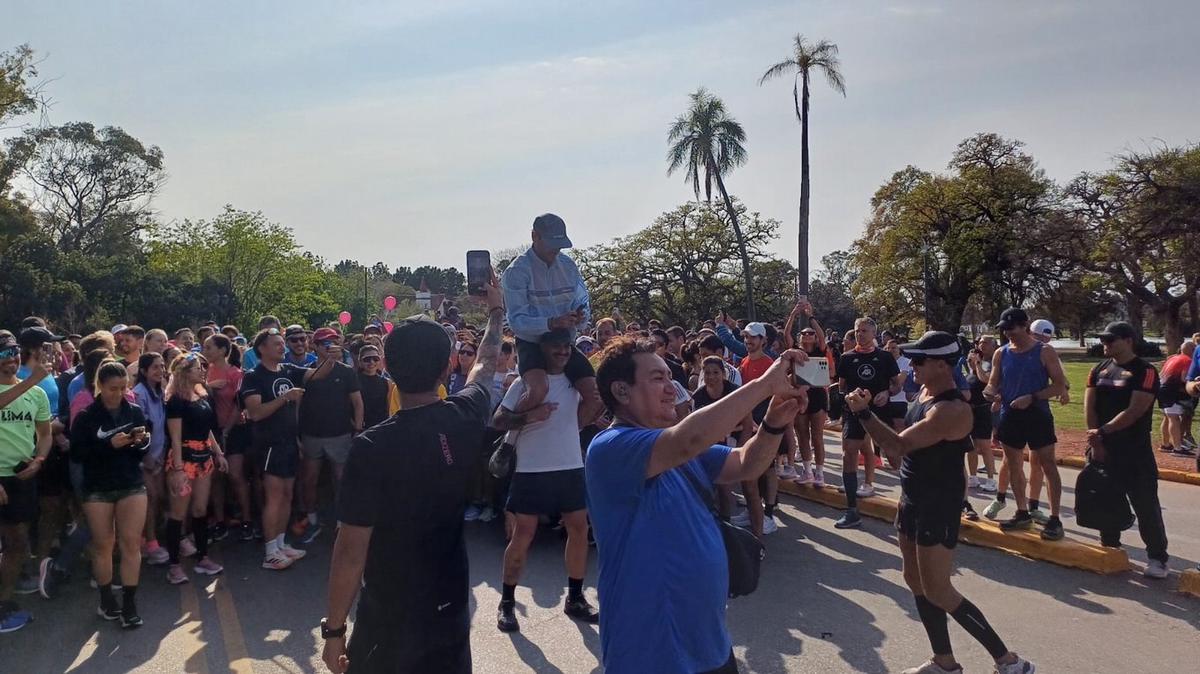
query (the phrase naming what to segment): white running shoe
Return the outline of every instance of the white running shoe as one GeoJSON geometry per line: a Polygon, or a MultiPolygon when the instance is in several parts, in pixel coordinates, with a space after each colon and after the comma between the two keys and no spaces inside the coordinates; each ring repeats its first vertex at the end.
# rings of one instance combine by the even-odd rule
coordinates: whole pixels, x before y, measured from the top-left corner
{"type": "Polygon", "coordinates": [[[763,530],[763,534],[766,535],[772,534],[778,530],[778,525],[773,516],[769,517],[764,517],[763,530]]]}
{"type": "Polygon", "coordinates": [[[813,477],[812,486],[816,488],[822,488],[825,486],[823,466],[818,465],[813,468],[812,475],[813,477]]]}
{"type": "Polygon", "coordinates": [[[807,466],[803,466],[795,478],[795,483],[802,485],[807,485],[813,482],[814,478],[812,470],[807,466]]]}
{"type": "Polygon", "coordinates": [[[1014,663],[1004,665],[996,664],[995,671],[996,674],[1035,674],[1036,668],[1034,664],[1019,657],[1014,663]]]}
{"type": "Polygon", "coordinates": [[[305,550],[296,549],[285,543],[279,549],[281,553],[294,561],[304,558],[307,553],[305,550]]]}
{"type": "Polygon", "coordinates": [[[262,568],[273,570],[283,570],[289,568],[295,561],[286,555],[281,551],[266,556],[262,563],[262,568]]]}
{"type": "Polygon", "coordinates": [[[190,535],[180,540],[180,549],[179,553],[180,557],[189,557],[193,556],[198,552],[190,535]]]}
{"type": "Polygon", "coordinates": [[[901,672],[901,674],[962,674],[962,669],[960,665],[954,669],[948,670],[943,668],[931,659],[919,666],[906,669],[901,672]]]}
{"type": "Polygon", "coordinates": [[[744,510],[730,517],[730,522],[736,526],[745,527],[750,526],[750,518],[748,510],[744,510]]]}
{"type": "Polygon", "coordinates": [[[1168,575],[1168,569],[1165,563],[1159,560],[1150,559],[1142,574],[1147,578],[1158,579],[1165,579],[1168,575]]]}
{"type": "Polygon", "coordinates": [[[783,464],[777,467],[777,474],[780,479],[791,480],[796,478],[797,474],[793,465],[783,464]]]}
{"type": "Polygon", "coordinates": [[[979,480],[979,491],[986,493],[993,494],[997,493],[998,489],[996,481],[990,478],[983,478],[979,480]]]}
{"type": "Polygon", "coordinates": [[[875,489],[873,485],[869,483],[865,483],[860,485],[856,491],[856,495],[860,498],[865,498],[875,496],[875,489]]]}
{"type": "Polygon", "coordinates": [[[979,478],[972,475],[973,476],[968,477],[967,485],[968,489],[975,489],[980,487],[981,482],[979,478]]]}
{"type": "Polygon", "coordinates": [[[998,516],[1006,507],[1007,503],[996,499],[994,499],[985,509],[983,513],[984,517],[990,520],[996,520],[998,516]]]}

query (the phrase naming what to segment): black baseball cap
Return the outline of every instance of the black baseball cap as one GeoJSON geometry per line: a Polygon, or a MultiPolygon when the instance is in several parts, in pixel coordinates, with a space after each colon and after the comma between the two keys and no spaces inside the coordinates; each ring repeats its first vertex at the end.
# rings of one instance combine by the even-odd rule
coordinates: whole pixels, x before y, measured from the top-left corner
{"type": "Polygon", "coordinates": [[[68,337],[54,334],[44,327],[37,326],[35,327],[28,327],[21,331],[19,338],[19,345],[26,348],[37,348],[46,343],[64,341],[68,337]]]}
{"type": "Polygon", "coordinates": [[[567,236],[565,223],[561,217],[550,213],[540,215],[534,220],[533,228],[548,245],[561,249],[568,249],[574,247],[571,241],[567,236]]]}
{"type": "Polygon", "coordinates": [[[1107,339],[1127,339],[1136,340],[1137,336],[1136,332],[1132,325],[1127,322],[1122,321],[1110,322],[1099,336],[1102,340],[1107,339]]]}
{"type": "Polygon", "coordinates": [[[442,325],[422,313],[401,320],[395,323],[392,331],[385,339],[385,350],[391,351],[390,344],[397,344],[403,353],[415,359],[431,358],[439,362],[448,361],[452,344],[450,336],[442,325]]]}
{"type": "Polygon", "coordinates": [[[298,324],[294,324],[288,326],[285,331],[285,337],[290,337],[300,335],[308,335],[304,327],[298,324]]]}
{"type": "Polygon", "coordinates": [[[910,357],[919,356],[942,359],[949,361],[956,361],[960,353],[960,343],[957,337],[946,332],[940,331],[927,331],[917,341],[900,345],[901,352],[910,357]]]}
{"type": "Polygon", "coordinates": [[[1000,319],[996,327],[1003,330],[1009,329],[1016,325],[1028,325],[1030,321],[1029,317],[1026,311],[1020,308],[1014,307],[1010,307],[1002,312],[1000,319]]]}
{"type": "Polygon", "coordinates": [[[572,337],[568,330],[562,328],[558,328],[545,333],[541,336],[540,343],[545,344],[572,344],[572,337]]]}

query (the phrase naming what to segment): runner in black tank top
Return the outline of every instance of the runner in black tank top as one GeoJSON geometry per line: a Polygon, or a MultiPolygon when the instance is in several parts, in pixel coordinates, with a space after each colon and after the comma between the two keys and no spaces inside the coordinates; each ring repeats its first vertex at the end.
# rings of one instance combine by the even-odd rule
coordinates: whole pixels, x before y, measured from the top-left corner
{"type": "Polygon", "coordinates": [[[901,463],[902,496],[896,522],[904,579],[913,592],[918,611],[934,653],[928,662],[906,670],[903,674],[962,673],[962,669],[954,657],[948,631],[947,613],[988,650],[999,674],[1032,674],[1036,667],[1009,650],[976,606],[957,592],[951,583],[954,551],[958,535],[960,506],[965,485],[963,455],[971,449],[972,412],[957,390],[953,375],[960,351],[957,338],[945,332],[928,332],[917,342],[900,347],[911,358],[917,381],[923,387],[917,402],[909,408],[907,429],[899,433],[871,410],[872,393],[862,388],[846,394],[846,406],[893,464],[901,463]]]}

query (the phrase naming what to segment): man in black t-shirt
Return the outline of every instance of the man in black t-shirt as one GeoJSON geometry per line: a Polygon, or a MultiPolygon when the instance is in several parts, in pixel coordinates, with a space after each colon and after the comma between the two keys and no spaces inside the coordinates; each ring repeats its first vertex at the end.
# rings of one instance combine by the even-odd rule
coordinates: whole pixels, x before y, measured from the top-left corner
{"type": "Polygon", "coordinates": [[[323,462],[328,457],[332,469],[335,494],[341,479],[354,434],[360,433],[364,427],[364,411],[358,376],[354,369],[342,363],[341,335],[334,328],[322,327],[315,331],[312,340],[317,359],[316,364],[305,374],[305,395],[300,405],[300,433],[303,461],[301,469],[301,503],[305,514],[292,525],[292,534],[305,544],[311,543],[322,530],[317,517],[317,488],[323,462]]]}
{"type": "Polygon", "coordinates": [[[252,457],[262,477],[264,493],[262,522],[265,544],[264,568],[275,570],[285,569],[305,555],[305,551],[293,549],[284,539],[299,459],[297,436],[297,404],[304,394],[303,383],[307,369],[281,362],[285,356],[285,340],[275,327],[259,331],[250,344],[259,361],[258,365],[244,376],[239,393],[247,417],[252,423],[253,442],[252,457]]]}
{"type": "Polygon", "coordinates": [[[327,617],[322,622],[323,660],[333,672],[427,673],[466,674],[471,672],[469,579],[463,519],[468,492],[492,407],[490,392],[499,355],[504,314],[503,300],[494,275],[486,286],[488,326],[478,348],[477,362],[461,391],[440,401],[437,387],[448,377],[451,341],[440,325],[421,315],[397,323],[384,342],[385,362],[398,390],[402,410],[354,439],[338,499],[339,530],[332,554],[327,617]],[[345,637],[347,616],[361,587],[354,632],[347,649],[345,637]]]}
{"type": "MultiPolygon", "coordinates": [[[[838,362],[837,373],[841,392],[846,393],[862,389],[867,390],[872,396],[871,406],[874,411],[882,412],[892,396],[902,389],[904,377],[893,356],[876,345],[876,323],[869,316],[855,320],[855,347],[843,353],[838,362]]],[[[864,428],[854,416],[843,416],[843,485],[846,493],[847,511],[834,525],[838,528],[849,528],[861,526],[861,519],[857,511],[857,498],[874,496],[873,478],[876,466],[874,457],[870,456],[864,428]],[[860,453],[864,453],[864,484],[859,488],[856,464],[860,453]]]]}
{"type": "Polygon", "coordinates": [[[356,360],[358,367],[359,385],[364,407],[363,422],[365,428],[369,428],[385,420],[388,416],[388,401],[389,381],[381,372],[381,353],[379,348],[373,344],[367,344],[362,346],[357,355],[356,360]]]}
{"type": "MultiPolygon", "coordinates": [[[[1106,464],[1112,468],[1110,475],[1125,492],[1136,514],[1139,533],[1146,544],[1149,562],[1143,573],[1146,577],[1159,579],[1167,577],[1167,540],[1158,496],[1157,467],[1152,448],[1152,428],[1153,406],[1160,385],[1157,369],[1134,354],[1134,346],[1137,336],[1132,326],[1124,322],[1109,323],[1100,337],[1107,359],[1093,368],[1088,378],[1084,401],[1091,460],[1106,464]]],[[[1120,548],[1120,530],[1101,531],[1102,545],[1120,548]]]]}

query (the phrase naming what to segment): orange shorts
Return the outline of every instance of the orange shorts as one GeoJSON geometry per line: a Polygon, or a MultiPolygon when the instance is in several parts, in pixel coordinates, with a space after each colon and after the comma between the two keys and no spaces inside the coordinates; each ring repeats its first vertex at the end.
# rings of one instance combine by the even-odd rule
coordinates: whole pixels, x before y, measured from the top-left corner
{"type": "MultiPolygon", "coordinates": [[[[206,477],[212,474],[214,469],[214,462],[211,455],[202,461],[190,461],[184,458],[181,468],[190,481],[196,480],[197,478],[206,477]]],[[[197,443],[188,442],[184,445],[189,449],[200,451],[199,450],[208,449],[206,443],[197,443]]],[[[170,452],[167,452],[166,468],[169,472],[177,467],[170,452]]]]}

